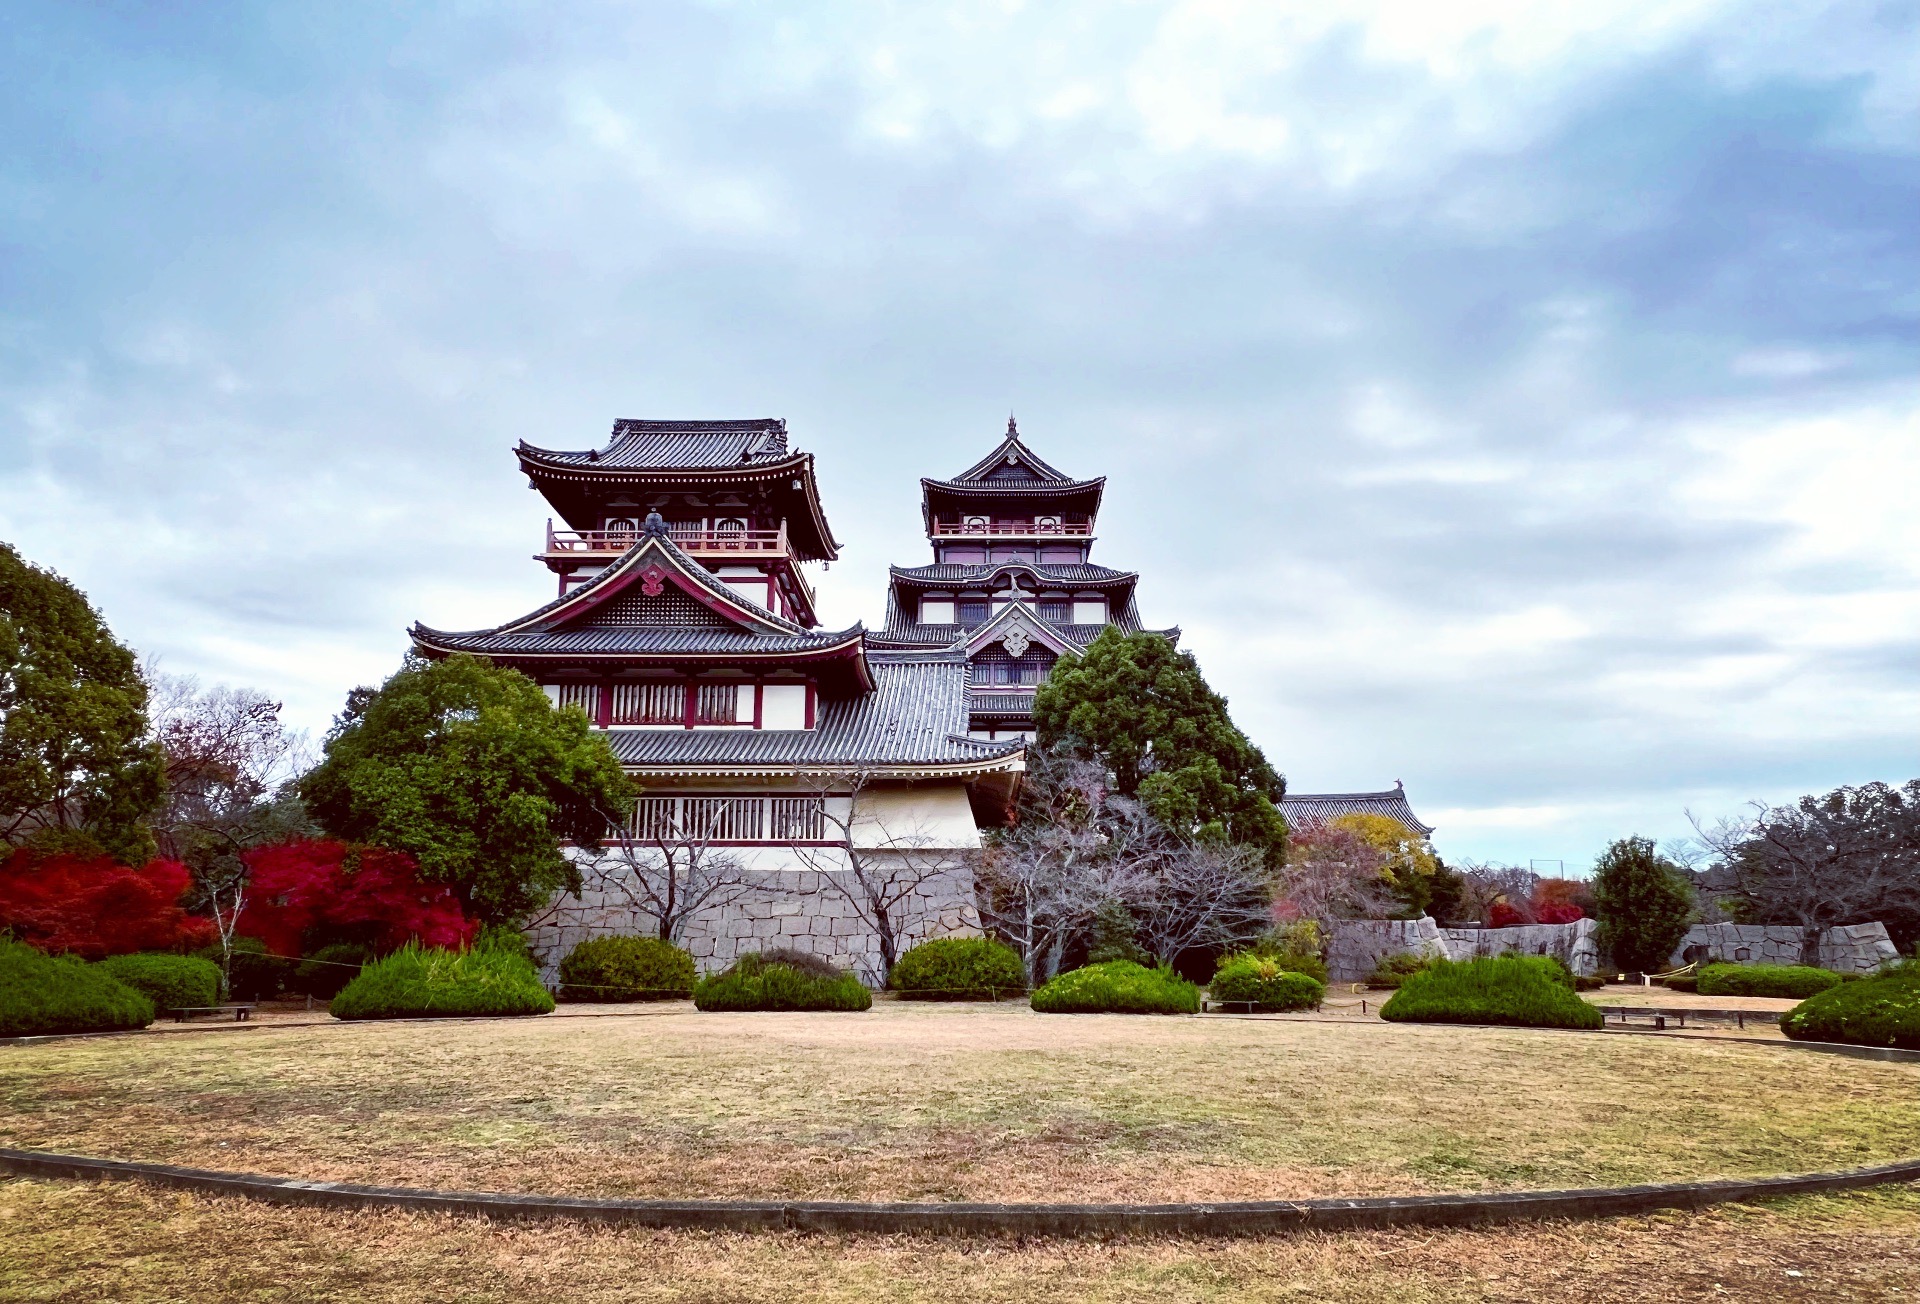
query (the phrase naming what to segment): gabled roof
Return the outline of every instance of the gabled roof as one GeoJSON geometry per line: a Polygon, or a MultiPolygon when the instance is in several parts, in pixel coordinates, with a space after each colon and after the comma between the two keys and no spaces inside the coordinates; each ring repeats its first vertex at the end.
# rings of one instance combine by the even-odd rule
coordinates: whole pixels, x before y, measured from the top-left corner
{"type": "Polygon", "coordinates": [[[417,623],[410,632],[416,646],[428,654],[471,652],[512,661],[596,657],[642,662],[650,660],[718,665],[775,662],[783,665],[830,660],[847,662],[853,688],[864,691],[872,685],[865,661],[865,630],[860,624],[839,632],[814,632],[757,604],[718,580],[663,534],[646,534],[614,563],[588,583],[518,619],[490,629],[459,632],[440,631],[417,623]],[[683,595],[714,619],[705,624],[637,624],[600,619],[621,596],[664,597],[670,590],[683,595]]]}
{"type": "Polygon", "coordinates": [[[1048,648],[1056,655],[1078,655],[1079,647],[1062,635],[1060,630],[1031,611],[1027,604],[1010,602],[986,621],[974,627],[953,644],[970,659],[989,646],[1017,632],[1029,643],[1036,643],[1048,648]]]}
{"type": "Polygon", "coordinates": [[[957,656],[875,653],[870,661],[876,691],[862,697],[824,701],[814,730],[743,730],[611,729],[605,734],[623,765],[683,772],[736,772],[772,767],[827,769],[866,766],[969,772],[1020,769],[1024,748],[1018,741],[990,742],[968,738],[967,663],[957,656]]]}
{"type": "Polygon", "coordinates": [[[1005,437],[993,451],[951,480],[922,478],[923,494],[938,493],[968,497],[1033,496],[1058,497],[1062,496],[1091,497],[1091,508],[1096,508],[1105,477],[1077,481],[1039,458],[1021,439],[1014,419],[1010,416],[1005,437]]]}
{"type": "Polygon", "coordinates": [[[668,421],[625,419],[615,422],[611,441],[605,449],[552,450],[520,442],[516,451],[522,471],[576,529],[599,529],[600,506],[609,492],[622,489],[658,495],[729,490],[768,495],[776,514],[786,516],[791,543],[801,559],[834,560],[839,554],[819,498],[812,455],[790,448],[784,421],[775,418],[738,421],[668,421]]]}
{"type": "Polygon", "coordinates": [[[1326,794],[1285,794],[1277,804],[1290,829],[1296,832],[1322,827],[1339,816],[1358,813],[1385,815],[1398,821],[1423,837],[1429,836],[1435,829],[1421,822],[1413,813],[1400,783],[1396,782],[1395,788],[1387,791],[1326,794]]]}
{"type": "Polygon", "coordinates": [[[1086,563],[1064,564],[1029,562],[1000,562],[977,565],[937,564],[915,567],[890,567],[892,582],[915,588],[949,588],[959,586],[984,586],[1009,573],[1024,573],[1049,584],[1091,589],[1130,586],[1138,582],[1138,574],[1086,563]]]}

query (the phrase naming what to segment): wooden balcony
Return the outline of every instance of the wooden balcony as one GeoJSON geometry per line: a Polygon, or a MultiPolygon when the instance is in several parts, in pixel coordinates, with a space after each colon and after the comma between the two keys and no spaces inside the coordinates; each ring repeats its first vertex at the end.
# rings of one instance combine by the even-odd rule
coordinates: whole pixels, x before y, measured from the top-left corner
{"type": "MultiPolygon", "coordinates": [[[[784,520],[778,530],[712,529],[699,526],[668,524],[668,534],[672,541],[692,556],[761,560],[792,556],[784,520]]],[[[644,537],[642,531],[635,529],[581,531],[557,529],[548,521],[545,558],[611,557],[620,555],[644,537]]]]}
{"type": "Polygon", "coordinates": [[[999,521],[989,522],[935,519],[930,536],[937,538],[966,538],[970,537],[1032,539],[1060,538],[1089,539],[1093,537],[1091,523],[1016,521],[999,521]]]}

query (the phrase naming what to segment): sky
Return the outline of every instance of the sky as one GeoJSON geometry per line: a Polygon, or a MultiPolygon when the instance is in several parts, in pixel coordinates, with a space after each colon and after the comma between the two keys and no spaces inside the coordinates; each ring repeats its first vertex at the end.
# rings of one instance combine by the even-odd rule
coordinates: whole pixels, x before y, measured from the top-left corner
{"type": "Polygon", "coordinates": [[[1172,626],[1295,792],[1405,788],[1445,856],[1583,870],[1611,838],[1684,836],[1688,819],[1920,769],[1920,3],[1455,3],[639,4],[22,4],[0,14],[0,537],[83,587],[120,637],[167,671],[266,690],[317,735],[351,689],[397,668],[412,620],[451,630],[495,625],[551,597],[551,575],[532,560],[549,512],[516,471],[512,446],[594,447],[618,417],[781,417],[816,465],[843,559],[815,578],[830,627],[882,618],[887,564],[926,562],[916,480],[959,472],[994,445],[1011,411],[1036,452],[1074,475],[1110,477],[1094,560],[1138,572],[1145,621],[1172,626]]]}

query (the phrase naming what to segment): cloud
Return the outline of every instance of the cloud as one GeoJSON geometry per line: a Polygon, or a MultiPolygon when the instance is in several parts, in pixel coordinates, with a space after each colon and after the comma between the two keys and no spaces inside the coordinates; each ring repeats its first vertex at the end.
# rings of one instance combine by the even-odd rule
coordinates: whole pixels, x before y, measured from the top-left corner
{"type": "Polygon", "coordinates": [[[368,6],[150,20],[47,5],[17,25],[0,103],[0,534],[82,582],[124,637],[179,670],[268,688],[312,727],[399,658],[412,619],[450,628],[489,625],[545,600],[551,579],[528,559],[548,511],[515,474],[512,443],[585,446],[621,415],[780,415],[813,452],[847,560],[817,579],[831,623],[880,616],[886,563],[921,559],[915,481],[971,463],[1013,406],[1042,453],[1075,472],[1111,476],[1097,558],[1140,571],[1148,620],[1179,625],[1244,722],[1301,790],[1376,787],[1402,777],[1450,855],[1588,859],[1610,835],[1683,832],[1681,812],[1913,773],[1920,621],[1913,514],[1920,237],[1916,7],[1790,4],[835,5],[773,16],[739,7],[384,9],[368,6]]]}

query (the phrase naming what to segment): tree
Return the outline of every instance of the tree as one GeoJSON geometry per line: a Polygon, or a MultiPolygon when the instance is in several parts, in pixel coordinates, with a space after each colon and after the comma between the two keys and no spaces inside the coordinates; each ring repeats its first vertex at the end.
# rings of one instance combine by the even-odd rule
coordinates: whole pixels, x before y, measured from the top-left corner
{"type": "Polygon", "coordinates": [[[376,692],[357,691],[326,739],[324,760],[300,782],[299,790],[313,818],[334,837],[406,851],[416,859],[423,881],[449,884],[467,914],[491,925],[516,921],[561,889],[580,891],[579,871],[560,847],[561,838],[592,847],[607,830],[606,812],[629,809],[636,794],[603,736],[594,733],[578,708],[555,709],[541,688],[519,673],[460,653],[437,663],[413,657],[376,692]]]}
{"type": "MultiPolygon", "coordinates": [[[[602,812],[607,830],[597,845],[584,845],[576,859],[584,887],[624,900],[633,911],[651,920],[657,938],[683,948],[690,924],[710,912],[722,910],[748,896],[775,891],[772,884],[752,876],[742,858],[732,849],[716,845],[726,834],[728,798],[704,798],[691,794],[650,805],[602,812]]],[[[558,903],[536,921],[551,917],[558,903]]]]}
{"type": "Polygon", "coordinates": [[[163,775],[158,749],[146,738],[147,691],[132,654],[114,638],[82,593],[58,575],[26,563],[10,545],[0,544],[0,840],[10,843],[32,840],[43,846],[84,846],[73,835],[81,835],[125,864],[142,864],[155,846],[144,822],[162,793],[163,775]]]}
{"type": "Polygon", "coordinates": [[[254,848],[246,853],[252,898],[245,908],[240,931],[261,941],[273,954],[295,958],[332,941],[363,943],[384,954],[415,940],[428,947],[458,948],[470,942],[477,930],[445,884],[422,884],[411,856],[377,847],[355,847],[330,839],[308,839],[254,848]]]}
{"type": "Polygon", "coordinates": [[[191,885],[188,870],[178,862],[156,858],[140,868],[128,868],[107,855],[44,854],[22,847],[0,862],[0,930],[52,954],[72,952],[90,959],[142,951],[182,951],[205,945],[213,938],[209,922],[189,915],[180,902],[191,885]]]}
{"type": "Polygon", "coordinates": [[[1902,950],[1920,938],[1920,779],[1897,787],[1882,783],[1838,788],[1822,796],[1805,796],[1792,805],[1771,808],[1754,802],[1747,818],[1722,822],[1710,829],[1694,821],[1696,830],[1720,860],[1710,878],[1730,881],[1742,917],[1754,923],[1789,925],[1804,929],[1803,962],[1817,964],[1819,933],[1833,926],[1882,921],[1902,950]]]}
{"type": "Polygon", "coordinates": [[[1284,858],[1286,827],[1274,803],[1285,793],[1285,781],[1229,718],[1226,700],[1209,688],[1194,658],[1155,633],[1123,634],[1110,625],[1078,658],[1061,660],[1036,693],[1034,716],[1042,749],[1064,744],[1084,750],[1107,766],[1119,795],[1139,799],[1154,818],[1177,836],[1253,845],[1274,869],[1284,858]]]}
{"type": "Polygon", "coordinates": [[[1383,853],[1382,873],[1411,916],[1416,918],[1425,913],[1434,893],[1434,879],[1438,862],[1427,840],[1399,820],[1378,813],[1354,812],[1329,820],[1330,826],[1351,831],[1383,853]]]}
{"type": "Polygon", "coordinates": [[[1289,844],[1286,863],[1277,879],[1275,914],[1281,920],[1313,919],[1324,925],[1340,919],[1385,918],[1397,912],[1400,904],[1388,866],[1389,853],[1350,827],[1331,823],[1294,834],[1289,844]]]}
{"type": "Polygon", "coordinates": [[[1650,838],[1630,837],[1613,842],[1596,862],[1591,891],[1599,926],[1597,940],[1619,970],[1655,973],[1665,968],[1696,914],[1692,889],[1677,867],[1659,853],[1650,838]]]}

